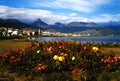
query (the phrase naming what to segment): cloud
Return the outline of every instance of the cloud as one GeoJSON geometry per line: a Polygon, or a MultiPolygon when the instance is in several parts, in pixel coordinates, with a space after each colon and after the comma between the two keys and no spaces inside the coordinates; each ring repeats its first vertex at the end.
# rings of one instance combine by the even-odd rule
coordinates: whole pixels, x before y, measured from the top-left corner
{"type": "Polygon", "coordinates": [[[76,21],[81,22],[79,21],[88,22],[86,21],[95,22],[106,22],[111,20],[115,21],[119,20],[117,19],[120,18],[120,14],[113,14],[115,15],[111,14],[102,14],[98,16],[94,16],[90,18],[87,18],[79,16],[77,13],[71,13],[67,14],[61,13],[56,13],[46,10],[33,9],[23,8],[16,8],[5,6],[0,6],[0,18],[7,19],[9,18],[14,19],[18,19],[24,22],[32,22],[36,20],[38,18],[39,18],[45,22],[49,24],[52,24],[56,22],[68,23],[74,21],[76,21]]]}
{"type": "Polygon", "coordinates": [[[71,13],[67,16],[59,14],[57,14],[47,10],[40,10],[34,9],[36,10],[31,9],[21,8],[15,8],[4,6],[0,6],[0,18],[6,19],[10,18],[14,19],[18,19],[22,21],[25,21],[30,22],[36,20],[38,18],[42,19],[44,21],[49,24],[54,24],[52,23],[58,22],[67,23],[71,21],[82,21],[86,20],[86,18],[80,17],[75,13],[71,13]]]}
{"type": "Polygon", "coordinates": [[[75,13],[71,13],[70,15],[69,13],[69,16],[74,17],[79,16],[75,13]]]}
{"type": "Polygon", "coordinates": [[[97,9],[99,6],[110,3],[110,0],[55,0],[50,2],[47,1],[43,2],[39,3],[41,2],[34,3],[34,5],[39,6],[47,7],[54,8],[60,8],[73,10],[85,13],[90,13],[97,9]]]}
{"type": "Polygon", "coordinates": [[[90,20],[89,18],[89,21],[96,22],[104,22],[115,21],[119,21],[118,18],[120,18],[120,14],[102,14],[98,17],[96,16],[91,18],[90,20]]]}

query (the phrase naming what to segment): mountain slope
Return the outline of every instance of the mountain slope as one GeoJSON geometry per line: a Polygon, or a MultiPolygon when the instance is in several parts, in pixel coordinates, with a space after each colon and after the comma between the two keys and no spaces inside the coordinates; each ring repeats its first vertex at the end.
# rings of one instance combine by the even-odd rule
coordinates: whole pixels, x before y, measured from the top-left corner
{"type": "Polygon", "coordinates": [[[16,19],[5,19],[7,20],[0,19],[0,27],[10,27],[19,29],[28,28],[36,28],[36,27],[29,25],[20,21],[16,19]]]}
{"type": "Polygon", "coordinates": [[[54,23],[56,24],[50,25],[51,28],[57,30],[61,29],[65,27],[65,25],[59,22],[54,23]]]}
{"type": "Polygon", "coordinates": [[[71,22],[67,24],[67,26],[72,27],[101,27],[99,25],[93,22],[71,22]]]}
{"type": "Polygon", "coordinates": [[[59,22],[58,22],[54,24],[52,28],[53,28],[58,31],[66,33],[71,33],[75,32],[84,31],[88,29],[98,29],[102,27],[97,24],[93,22],[71,22],[67,24],[66,25],[59,22]]]}
{"type": "Polygon", "coordinates": [[[110,22],[106,22],[96,23],[102,26],[106,29],[107,29],[120,30],[120,21],[108,21],[110,22]]]}
{"type": "Polygon", "coordinates": [[[31,25],[33,26],[37,26],[39,28],[40,27],[44,29],[50,29],[49,25],[41,20],[41,19],[38,18],[38,19],[34,21],[31,25]]]}

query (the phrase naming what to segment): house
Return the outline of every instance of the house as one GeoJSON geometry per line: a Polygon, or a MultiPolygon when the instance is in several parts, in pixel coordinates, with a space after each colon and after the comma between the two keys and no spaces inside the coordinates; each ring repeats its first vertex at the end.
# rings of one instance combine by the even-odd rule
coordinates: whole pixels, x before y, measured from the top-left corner
{"type": "Polygon", "coordinates": [[[11,34],[13,36],[19,35],[18,34],[18,30],[14,30],[11,34]]]}
{"type": "Polygon", "coordinates": [[[0,36],[7,36],[7,28],[5,27],[0,27],[0,36]]]}
{"type": "MultiPolygon", "coordinates": [[[[36,35],[36,30],[32,29],[24,29],[23,32],[23,34],[28,36],[32,36],[36,35]]],[[[38,32],[37,33],[38,35],[38,32]]]]}
{"type": "Polygon", "coordinates": [[[7,31],[7,36],[11,36],[13,31],[13,29],[12,28],[8,28],[7,31]]]}

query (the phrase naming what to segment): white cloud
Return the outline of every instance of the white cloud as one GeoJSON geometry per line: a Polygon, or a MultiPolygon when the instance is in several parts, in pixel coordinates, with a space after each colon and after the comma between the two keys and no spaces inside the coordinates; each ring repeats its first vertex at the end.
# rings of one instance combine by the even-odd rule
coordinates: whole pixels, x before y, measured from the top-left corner
{"type": "Polygon", "coordinates": [[[18,19],[22,21],[32,22],[38,18],[39,18],[45,22],[49,24],[52,24],[56,22],[68,23],[69,22],[76,21],[80,22],[81,21],[88,22],[86,21],[95,22],[103,22],[112,20],[117,21],[118,19],[119,17],[120,19],[120,14],[114,14],[116,15],[108,14],[102,14],[102,15],[89,18],[82,17],[80,16],[76,13],[70,13],[65,15],[62,13],[56,13],[46,10],[31,9],[21,8],[15,8],[4,6],[0,6],[0,18],[7,19],[9,18],[13,19],[15,19],[13,18],[18,19]]]}
{"type": "Polygon", "coordinates": [[[67,16],[59,14],[54,13],[50,11],[44,10],[35,10],[31,9],[19,8],[13,8],[5,6],[0,6],[0,12],[3,12],[1,13],[0,14],[0,18],[4,18],[5,19],[10,18],[14,19],[12,18],[18,19],[22,21],[29,21],[27,22],[33,21],[38,18],[42,19],[44,21],[49,24],[54,24],[52,23],[58,22],[67,23],[71,21],[83,21],[87,19],[82,17],[77,16],[77,14],[75,13],[71,13],[67,16]]]}
{"type": "Polygon", "coordinates": [[[74,17],[79,16],[75,13],[71,13],[70,15],[69,13],[69,16],[74,17]]]}
{"type": "Polygon", "coordinates": [[[98,22],[103,22],[114,21],[118,21],[118,18],[120,18],[120,14],[113,14],[115,15],[111,14],[103,14],[101,15],[97,17],[98,16],[93,17],[90,19],[89,20],[89,21],[98,22]]]}
{"type": "Polygon", "coordinates": [[[34,3],[34,5],[39,6],[49,7],[54,8],[61,8],[73,10],[86,13],[90,13],[97,9],[97,7],[98,7],[104,4],[107,4],[111,1],[109,0],[53,0],[55,1],[47,2],[49,1],[45,2],[39,3],[40,2],[34,3]]]}

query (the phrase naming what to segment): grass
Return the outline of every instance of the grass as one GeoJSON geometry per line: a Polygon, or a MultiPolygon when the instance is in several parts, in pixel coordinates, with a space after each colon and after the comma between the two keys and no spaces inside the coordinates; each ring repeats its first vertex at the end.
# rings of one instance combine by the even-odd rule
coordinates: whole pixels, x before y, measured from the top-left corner
{"type": "Polygon", "coordinates": [[[109,53],[113,51],[114,52],[116,53],[114,54],[119,54],[120,56],[120,47],[102,47],[101,50],[106,53],[109,53]]]}
{"type": "MultiPolygon", "coordinates": [[[[0,55],[1,55],[7,50],[20,48],[24,48],[23,49],[27,47],[28,43],[29,44],[31,43],[28,41],[20,41],[8,40],[4,40],[2,41],[1,39],[0,44],[0,55]]],[[[114,51],[116,54],[120,54],[120,47],[111,47],[107,46],[109,47],[106,46],[105,47],[101,47],[101,50],[104,52],[109,52],[114,51]]]]}
{"type": "Polygon", "coordinates": [[[120,81],[120,71],[117,71],[115,72],[110,73],[106,72],[101,73],[101,74],[98,79],[97,81],[120,81]]]}
{"type": "Polygon", "coordinates": [[[5,51],[13,49],[22,48],[22,49],[26,48],[29,43],[30,45],[30,42],[26,41],[22,41],[8,40],[1,40],[0,43],[0,55],[2,55],[5,51]]]}

